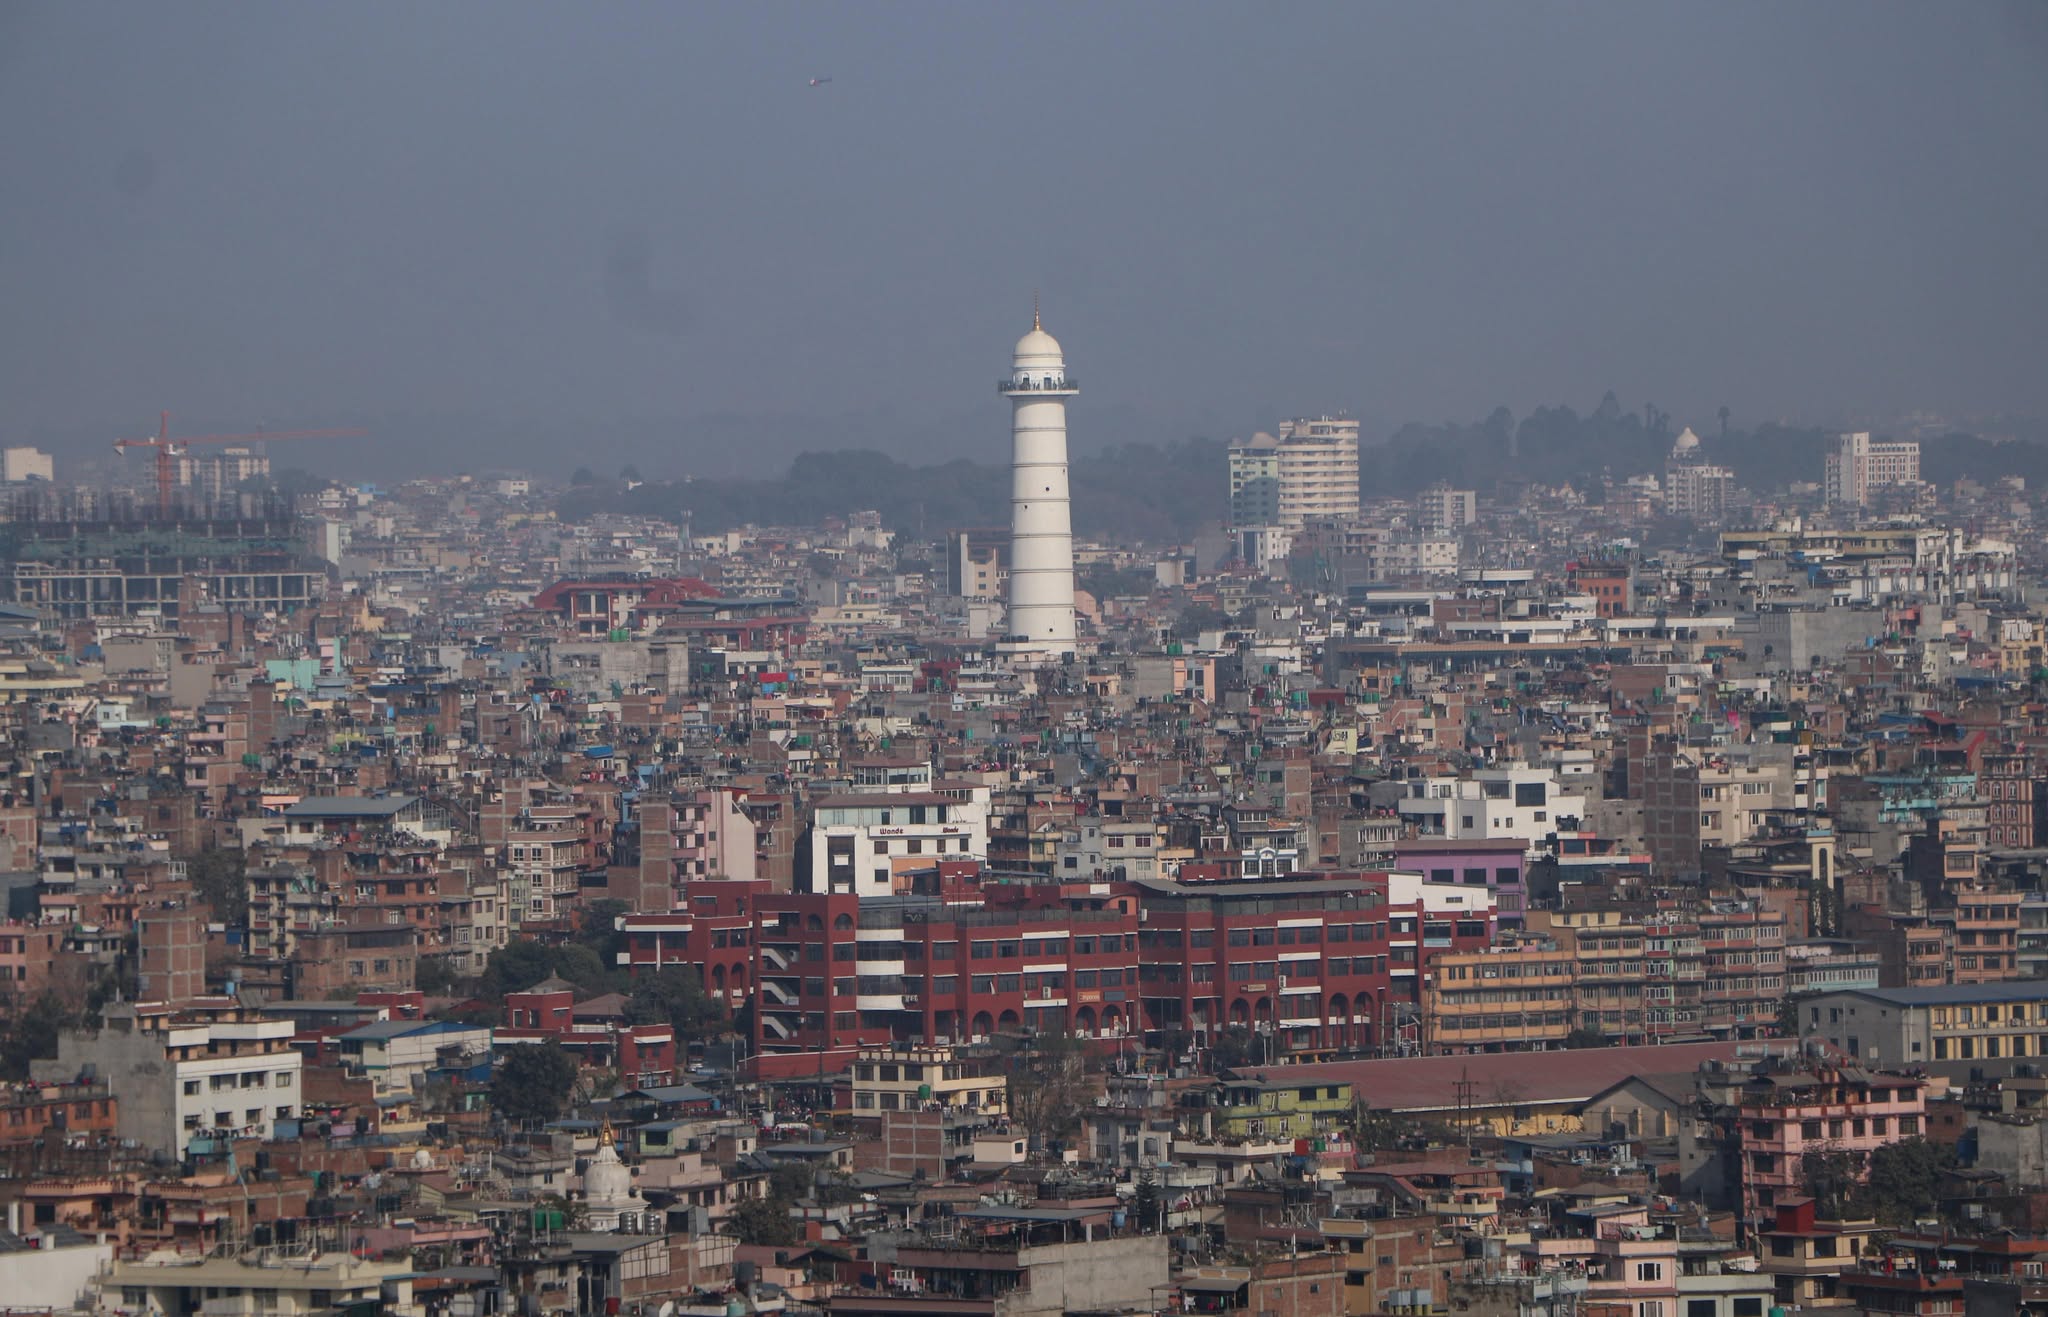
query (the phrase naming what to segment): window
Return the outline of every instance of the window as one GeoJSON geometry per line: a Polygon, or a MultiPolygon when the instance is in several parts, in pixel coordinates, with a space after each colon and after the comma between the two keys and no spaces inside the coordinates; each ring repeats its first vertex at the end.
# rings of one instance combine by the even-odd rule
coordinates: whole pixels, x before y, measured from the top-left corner
{"type": "Polygon", "coordinates": [[[1639,1262],[1635,1268],[1635,1279],[1639,1282],[1658,1282],[1662,1280],[1662,1264],[1658,1262],[1639,1262]]]}
{"type": "Polygon", "coordinates": [[[1717,1303],[1713,1298],[1688,1300],[1686,1306],[1686,1317],[1716,1317],[1717,1303]]]}

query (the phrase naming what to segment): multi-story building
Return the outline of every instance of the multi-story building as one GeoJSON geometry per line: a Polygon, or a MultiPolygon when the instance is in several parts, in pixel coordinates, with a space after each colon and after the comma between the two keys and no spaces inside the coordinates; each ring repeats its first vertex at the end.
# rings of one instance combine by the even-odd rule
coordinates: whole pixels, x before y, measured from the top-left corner
{"type": "MultiPolygon", "coordinates": [[[[944,1044],[1021,1030],[1208,1044],[1233,1027],[1252,1033],[1267,1052],[1315,1053],[1419,1047],[1420,985],[1438,956],[1485,947],[1495,929],[1491,898],[1483,888],[1445,887],[1404,875],[1351,874],[1244,881],[1037,884],[990,882],[931,894],[863,897],[841,892],[762,895],[753,902],[756,1041],[764,1054],[802,1054],[912,1041],[944,1044]]],[[[688,936],[635,917],[625,923],[635,965],[675,955],[649,943],[688,947],[688,936]]]]}
{"type": "Polygon", "coordinates": [[[1276,1073],[1230,1076],[1185,1093],[1181,1109],[1200,1113],[1210,1134],[1232,1139],[1307,1138],[1346,1126],[1353,1114],[1353,1092],[1350,1083],[1322,1079],[1312,1084],[1290,1080],[1282,1069],[1276,1073]]]}
{"type": "Polygon", "coordinates": [[[1491,895],[1484,889],[1428,884],[1412,874],[1303,876],[1279,881],[1138,884],[1144,917],[1140,971],[1149,1027],[1166,1033],[1183,1031],[1202,1041],[1234,1025],[1272,1036],[1294,1052],[1360,1051],[1419,1046],[1420,987],[1438,956],[1485,947],[1495,931],[1491,895]]]}
{"type": "Polygon", "coordinates": [[[662,913],[639,912],[622,917],[618,926],[626,945],[618,954],[618,963],[637,973],[686,966],[696,970],[706,991],[736,1007],[747,999],[754,976],[755,902],[772,892],[769,884],[760,879],[722,881],[703,879],[691,881],[673,911],[662,913]]]}
{"type": "Polygon", "coordinates": [[[1716,1036],[1750,1038],[1769,1031],[1775,1025],[1784,988],[1785,913],[1748,902],[1719,902],[1696,916],[1706,973],[1702,993],[1702,1026],[1716,1036]]]}
{"type": "Polygon", "coordinates": [[[54,465],[50,455],[32,447],[8,447],[0,451],[0,481],[13,484],[36,479],[47,482],[54,481],[54,465]]]}
{"type": "Polygon", "coordinates": [[[1797,997],[1815,993],[1877,988],[1881,986],[1882,957],[1876,949],[1858,941],[1842,939],[1806,939],[1787,942],[1785,949],[1785,981],[1787,995],[1797,997]]]}
{"type": "Polygon", "coordinates": [[[1772,744],[1702,751],[1658,746],[1647,757],[1643,768],[1644,836],[1658,869],[1679,877],[1700,872],[1702,849],[1733,847],[1769,830],[1774,822],[1802,820],[1826,804],[1827,771],[1806,746],[1772,744]]]}
{"type": "Polygon", "coordinates": [[[1667,515],[1703,523],[1718,522],[1725,515],[1734,492],[1734,475],[1731,469],[1705,462],[1697,435],[1688,427],[1677,437],[1665,468],[1664,509],[1667,515]]]}
{"type": "Polygon", "coordinates": [[[592,863],[585,811],[575,805],[534,805],[520,812],[507,837],[506,846],[509,909],[515,922],[521,926],[550,924],[565,916],[579,895],[581,874],[592,863]]]}
{"type": "Polygon", "coordinates": [[[203,505],[213,504],[238,493],[246,481],[268,479],[271,470],[269,457],[246,446],[231,446],[198,453],[188,453],[176,459],[178,484],[196,491],[203,505]]]}
{"type": "Polygon", "coordinates": [[[1561,1046],[1572,1031],[1577,1012],[1574,953],[1549,936],[1523,935],[1490,947],[1440,956],[1424,992],[1423,1027],[1426,1050],[1434,1052],[1517,1050],[1561,1046]]]}
{"type": "Polygon", "coordinates": [[[1806,1068],[1769,1065],[1745,1084],[1736,1104],[1745,1215],[1758,1220],[1804,1188],[1808,1152],[1846,1153],[1860,1160],[1879,1146],[1921,1134],[1925,1115],[1924,1080],[1906,1074],[1821,1066],[1806,1068]]]}
{"type": "Polygon", "coordinates": [[[1430,883],[1444,885],[1486,886],[1492,894],[1500,928],[1520,928],[1527,902],[1525,881],[1526,843],[1519,838],[1479,839],[1452,839],[1425,837],[1397,841],[1393,846],[1393,868],[1421,873],[1430,883]]]}
{"type": "Polygon", "coordinates": [[[182,1008],[136,1006],[111,1008],[99,1030],[69,1030],[60,1035],[58,1058],[33,1062],[33,1070],[48,1082],[61,1082],[89,1072],[107,1081],[118,1097],[117,1133],[153,1151],[183,1157],[190,1140],[225,1135],[272,1138],[277,1122],[299,1116],[301,1055],[291,1046],[296,1027],[291,1021],[260,1018],[230,999],[211,999],[182,1008]]]}
{"type": "Polygon", "coordinates": [[[946,594],[963,600],[994,601],[1004,598],[1007,586],[1011,533],[1008,527],[995,528],[962,528],[949,531],[946,564],[946,594]]]}
{"type": "Polygon", "coordinates": [[[1321,416],[1283,421],[1278,436],[1263,433],[1232,445],[1229,453],[1232,525],[1241,528],[1272,526],[1298,531],[1306,522],[1355,518],[1359,509],[1359,424],[1348,418],[1321,416]]]}
{"type": "Polygon", "coordinates": [[[1771,1278],[1778,1306],[1803,1309],[1848,1308],[1848,1293],[1839,1287],[1843,1271],[1855,1268],[1863,1258],[1876,1253],[1888,1231],[1874,1220],[1848,1221],[1819,1219],[1813,1199],[1789,1197],[1776,1205],[1770,1227],[1760,1231],[1760,1270],[1771,1278]]]}
{"type": "Polygon", "coordinates": [[[1995,849],[2014,849],[2035,847],[2042,839],[2042,827],[2036,811],[2036,784],[2039,774],[2034,755],[2024,752],[1984,754],[1979,778],[1980,790],[1989,801],[1988,844],[1995,849]]]}
{"type": "Polygon", "coordinates": [[[953,1047],[910,1043],[892,1047],[862,1047],[851,1070],[851,1107],[857,1116],[883,1111],[913,1111],[929,1107],[992,1118],[1001,1117],[1007,1110],[1007,1079],[1000,1070],[963,1056],[953,1047]]]}
{"type": "Polygon", "coordinates": [[[183,521],[177,534],[151,534],[132,522],[91,521],[46,528],[39,540],[6,561],[0,586],[11,587],[11,602],[37,607],[66,620],[152,615],[175,621],[186,607],[213,603],[232,613],[286,616],[321,600],[327,584],[324,567],[304,551],[301,526],[287,511],[275,515],[183,521]]]}
{"type": "Polygon", "coordinates": [[[1478,520],[1477,492],[1473,490],[1453,488],[1439,484],[1430,487],[1417,496],[1417,518],[1424,530],[1437,534],[1457,534],[1478,520]]]}
{"type": "Polygon", "coordinates": [[[1925,1067],[1954,1076],[1974,1070],[1990,1073],[2002,1072],[2015,1062],[2048,1056],[2048,982],[2022,981],[1826,993],[1802,1000],[1798,1006],[1801,1037],[1822,1039],[1845,1054],[1871,1064],[1925,1067]]]}
{"type": "Polygon", "coordinates": [[[1280,484],[1280,458],[1277,441],[1262,432],[1250,440],[1233,443],[1229,450],[1230,518],[1232,527],[1243,529],[1278,527],[1281,523],[1280,484]]]}
{"type": "Polygon", "coordinates": [[[1934,914],[1935,923],[1946,926],[1952,939],[1952,982],[1959,984],[1994,982],[2022,977],[2018,951],[2023,894],[1974,883],[1955,888],[1952,893],[1953,905],[1934,914]]]}
{"type": "Polygon", "coordinates": [[[667,799],[642,800],[635,811],[639,845],[641,895],[636,904],[640,910],[655,911],[676,908],[682,892],[692,883],[704,880],[751,880],[757,876],[759,839],[754,821],[745,810],[744,794],[728,788],[708,788],[688,793],[674,793],[667,799]]]}
{"type": "Polygon", "coordinates": [[[1290,419],[1280,425],[1280,501],[1281,525],[1298,525],[1307,520],[1356,517],[1359,505],[1359,423],[1354,419],[1327,415],[1290,419]]]}
{"type": "Polygon", "coordinates": [[[1566,793],[1551,770],[1514,767],[1480,770],[1469,776],[1420,778],[1406,783],[1406,794],[1396,802],[1396,812],[1413,822],[1424,836],[1436,836],[1459,841],[1508,838],[1521,840],[1530,859],[1543,855],[1545,840],[1562,831],[1575,831],[1585,811],[1585,796],[1566,793]]]}
{"type": "Polygon", "coordinates": [[[1094,898],[1063,899],[1058,888],[1017,885],[988,893],[1001,904],[927,896],[865,897],[838,891],[762,896],[755,901],[755,1039],[762,1054],[804,1058],[866,1046],[918,1041],[939,1045],[1025,1030],[1120,1037],[1138,1030],[1138,919],[1132,902],[1092,909],[1094,898]]]}
{"type": "Polygon", "coordinates": [[[1840,435],[1834,450],[1825,456],[1824,489],[1826,501],[1834,506],[1869,507],[1873,494],[1898,485],[1917,484],[1920,480],[1920,446],[1917,441],[1873,441],[1870,432],[1856,432],[1840,435]]]}
{"type": "Polygon", "coordinates": [[[113,1265],[97,1285],[106,1299],[102,1310],[150,1313],[221,1313],[308,1314],[325,1311],[373,1311],[393,1317],[423,1317],[428,1308],[414,1298],[413,1283],[417,1273],[410,1259],[371,1259],[342,1251],[308,1255],[288,1266],[252,1259],[180,1256],[166,1251],[141,1260],[125,1260],[113,1265]]]}
{"type": "Polygon", "coordinates": [[[800,843],[799,869],[803,889],[815,893],[849,893],[865,896],[897,894],[900,874],[929,867],[942,860],[987,859],[989,852],[987,788],[958,791],[941,789],[921,792],[888,791],[828,796],[815,802],[811,827],[800,843]]]}

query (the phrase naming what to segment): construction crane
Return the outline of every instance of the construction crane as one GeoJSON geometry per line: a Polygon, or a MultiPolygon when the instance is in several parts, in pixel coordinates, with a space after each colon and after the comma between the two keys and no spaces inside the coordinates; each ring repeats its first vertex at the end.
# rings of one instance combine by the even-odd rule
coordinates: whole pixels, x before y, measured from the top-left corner
{"type": "Polygon", "coordinates": [[[168,516],[172,509],[177,481],[177,461],[192,445],[264,442],[283,440],[338,438],[360,436],[366,432],[360,429],[332,429],[262,432],[250,434],[182,437],[174,439],[168,435],[168,411],[160,413],[160,429],[157,437],[138,439],[118,439],[113,443],[117,454],[123,455],[130,448],[153,448],[156,453],[156,482],[160,512],[168,516]]]}

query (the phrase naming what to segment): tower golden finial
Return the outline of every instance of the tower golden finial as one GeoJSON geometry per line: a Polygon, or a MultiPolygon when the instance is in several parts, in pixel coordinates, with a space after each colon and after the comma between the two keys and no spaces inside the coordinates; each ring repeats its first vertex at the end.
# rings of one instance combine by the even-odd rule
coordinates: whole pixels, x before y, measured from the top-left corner
{"type": "Polygon", "coordinates": [[[1039,295],[1035,289],[1033,302],[1034,314],[1034,331],[1042,331],[1042,325],[1040,320],[1039,301],[1039,295]]]}

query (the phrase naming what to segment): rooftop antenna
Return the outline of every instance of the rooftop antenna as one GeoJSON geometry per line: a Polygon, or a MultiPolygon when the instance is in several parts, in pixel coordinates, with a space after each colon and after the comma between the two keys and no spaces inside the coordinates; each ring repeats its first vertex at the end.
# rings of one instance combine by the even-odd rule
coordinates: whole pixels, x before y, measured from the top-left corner
{"type": "Polygon", "coordinates": [[[1042,324],[1040,319],[1039,298],[1038,292],[1034,290],[1033,300],[1034,318],[1034,331],[1038,331],[1042,330],[1042,324]]]}

